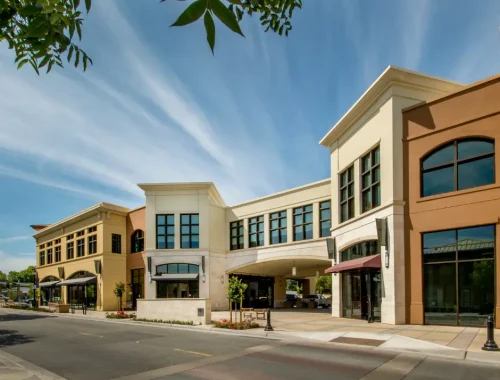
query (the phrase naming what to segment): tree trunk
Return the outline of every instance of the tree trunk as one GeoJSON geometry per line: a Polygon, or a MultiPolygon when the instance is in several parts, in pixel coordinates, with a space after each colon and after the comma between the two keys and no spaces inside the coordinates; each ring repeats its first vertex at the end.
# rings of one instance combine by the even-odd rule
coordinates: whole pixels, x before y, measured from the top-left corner
{"type": "Polygon", "coordinates": [[[230,314],[230,324],[232,324],[232,302],[230,299],[230,306],[229,304],[230,314]]]}
{"type": "Polygon", "coordinates": [[[240,322],[243,322],[242,307],[242,298],[240,298],[240,322]]]}

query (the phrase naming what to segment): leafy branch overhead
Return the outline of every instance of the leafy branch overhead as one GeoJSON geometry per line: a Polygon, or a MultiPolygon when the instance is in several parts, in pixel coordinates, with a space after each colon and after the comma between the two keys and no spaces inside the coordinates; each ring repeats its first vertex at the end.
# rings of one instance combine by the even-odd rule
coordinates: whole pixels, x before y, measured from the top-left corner
{"type": "Polygon", "coordinates": [[[85,0],[84,5],[80,5],[80,0],[0,0],[0,42],[6,41],[11,49],[15,50],[17,67],[20,68],[29,63],[38,74],[40,69],[46,67],[48,74],[54,65],[63,66],[63,57],[65,56],[68,62],[73,63],[76,68],[81,63],[85,71],[88,63],[92,64],[91,58],[80,48],[74,42],[77,36],[81,41],[83,19],[81,10],[88,12],[91,7],[91,0],[85,0]]]}
{"type": "MultiPolygon", "coordinates": [[[[261,15],[259,19],[266,32],[271,30],[281,35],[285,33],[286,37],[292,29],[291,20],[294,10],[302,7],[302,0],[227,0],[227,7],[222,0],[194,0],[171,26],[184,26],[199,20],[203,15],[207,41],[213,53],[214,52],[215,40],[215,25],[213,20],[213,16],[217,17],[224,25],[234,32],[243,36],[239,23],[243,18],[245,14],[251,16],[255,13],[261,15]]],[[[161,0],[162,3],[167,0],[161,0]]]]}
{"type": "MultiPolygon", "coordinates": [[[[76,43],[82,39],[83,16],[82,12],[88,13],[91,8],[91,0],[0,0],[0,43],[5,41],[15,52],[15,59],[18,69],[29,63],[38,75],[41,68],[46,68],[46,73],[50,72],[54,65],[64,67],[63,59],[77,67],[81,64],[84,71],[92,60],[76,43]]],[[[266,32],[270,30],[287,36],[292,29],[290,21],[295,9],[302,7],[302,0],[191,0],[189,5],[172,26],[183,26],[195,22],[203,16],[207,41],[213,53],[214,52],[216,31],[214,17],[218,19],[232,31],[244,36],[239,24],[245,15],[251,16],[255,14],[260,15],[260,21],[266,32]]]]}

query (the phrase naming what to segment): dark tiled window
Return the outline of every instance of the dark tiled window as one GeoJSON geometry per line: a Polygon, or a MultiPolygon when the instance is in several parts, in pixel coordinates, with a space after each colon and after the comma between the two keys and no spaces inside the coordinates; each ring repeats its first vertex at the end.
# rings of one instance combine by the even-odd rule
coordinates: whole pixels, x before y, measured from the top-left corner
{"type": "Polygon", "coordinates": [[[144,251],[144,231],[142,230],[137,230],[132,234],[131,241],[131,253],[136,253],[144,251]]]}
{"type": "Polygon", "coordinates": [[[84,230],[80,230],[82,231],[78,231],[76,234],[77,237],[83,236],[85,232],[84,230]]]}
{"type": "Polygon", "coordinates": [[[74,257],[74,242],[68,242],[67,245],[67,259],[73,259],[74,257]]]}
{"type": "Polygon", "coordinates": [[[270,214],[270,244],[274,244],[285,243],[287,242],[287,211],[281,211],[274,213],[270,214]]]}
{"type": "Polygon", "coordinates": [[[264,216],[259,216],[257,217],[249,218],[249,247],[256,247],[264,245],[264,216]]]}
{"type": "Polygon", "coordinates": [[[231,250],[242,249],[244,248],[244,226],[243,219],[239,221],[231,222],[230,225],[230,248],[231,250]]]}
{"type": "Polygon", "coordinates": [[[66,240],[73,240],[74,236],[74,234],[71,234],[66,236],[66,240]]]}
{"type": "Polygon", "coordinates": [[[88,232],[89,234],[97,231],[97,227],[95,226],[88,228],[88,232]]]}
{"type": "Polygon", "coordinates": [[[53,242],[48,242],[47,245],[47,247],[51,247],[53,244],[53,242]]]}
{"type": "Polygon", "coordinates": [[[55,262],[60,262],[61,260],[61,246],[59,245],[57,246],[55,246],[55,262]]]}
{"type": "Polygon", "coordinates": [[[313,238],[313,216],[312,205],[308,205],[293,209],[294,233],[294,241],[308,240],[313,238]]]}
{"type": "Polygon", "coordinates": [[[85,255],[85,243],[84,239],[80,239],[78,240],[77,241],[77,257],[81,257],[85,255]]]}
{"type": "Polygon", "coordinates": [[[52,248],[48,248],[50,249],[47,249],[47,264],[52,264],[53,262],[53,252],[52,248]]]}
{"type": "Polygon", "coordinates": [[[341,223],[350,219],[354,217],[354,166],[352,165],[340,174],[340,211],[340,221],[341,223]]]}
{"type": "Polygon", "coordinates": [[[362,208],[362,212],[368,211],[378,206],[380,206],[381,202],[380,170],[380,169],[380,147],[375,148],[361,159],[361,188],[362,208]]]}
{"type": "Polygon", "coordinates": [[[42,251],[39,253],[40,257],[40,265],[45,265],[45,251],[42,251]]]}
{"type": "Polygon", "coordinates": [[[112,234],[112,253],[122,254],[121,245],[121,235],[119,234],[112,234]]]}
{"type": "Polygon", "coordinates": [[[494,144],[493,140],[483,139],[464,139],[454,141],[441,147],[427,155],[421,162],[421,196],[423,197],[476,187],[495,183],[494,144]]]}
{"type": "Polygon", "coordinates": [[[319,204],[320,210],[320,216],[319,220],[320,224],[320,237],[326,237],[331,235],[330,229],[331,227],[331,202],[329,201],[324,201],[326,202],[322,202],[319,204]]]}
{"type": "Polygon", "coordinates": [[[57,239],[54,241],[54,245],[60,244],[61,243],[61,239],[57,239]]]}
{"type": "Polygon", "coordinates": [[[181,214],[181,249],[194,248],[199,248],[199,214],[181,214]]]}
{"type": "Polygon", "coordinates": [[[97,235],[93,235],[88,237],[88,254],[95,254],[97,251],[97,235]]]}
{"type": "Polygon", "coordinates": [[[174,249],[175,245],[175,222],[173,214],[157,214],[156,217],[156,249],[174,249]]]}

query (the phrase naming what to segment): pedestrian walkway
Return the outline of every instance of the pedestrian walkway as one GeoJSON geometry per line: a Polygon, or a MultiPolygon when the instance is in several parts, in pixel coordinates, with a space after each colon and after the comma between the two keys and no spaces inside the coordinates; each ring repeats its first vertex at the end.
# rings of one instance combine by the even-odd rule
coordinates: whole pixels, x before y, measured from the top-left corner
{"type": "MultiPolygon", "coordinates": [[[[386,335],[398,335],[470,352],[482,352],[481,348],[486,341],[486,328],[455,326],[417,325],[392,325],[380,323],[368,323],[362,320],[332,317],[329,310],[325,309],[305,310],[275,310],[271,312],[272,326],[276,332],[290,332],[311,333],[310,336],[319,336],[313,332],[324,332],[347,333],[351,332],[386,335]]],[[[212,312],[212,320],[229,319],[229,312],[212,312]]],[[[495,329],[495,335],[500,341],[500,329],[495,329]]],[[[493,354],[500,357],[500,351],[493,354]]],[[[265,319],[260,322],[265,327],[265,319]]]]}
{"type": "Polygon", "coordinates": [[[0,350],[0,379],[5,380],[66,380],[64,378],[17,357],[2,350],[0,350]]]}

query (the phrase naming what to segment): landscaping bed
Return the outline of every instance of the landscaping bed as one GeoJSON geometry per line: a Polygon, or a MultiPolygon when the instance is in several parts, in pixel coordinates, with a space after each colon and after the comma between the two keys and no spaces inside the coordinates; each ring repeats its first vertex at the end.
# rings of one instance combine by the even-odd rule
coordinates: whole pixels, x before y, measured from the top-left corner
{"type": "Polygon", "coordinates": [[[188,321],[170,320],[154,319],[138,318],[133,319],[136,321],[145,322],[162,323],[166,324],[170,324],[185,325],[194,326],[194,322],[192,321],[188,321]]]}
{"type": "Polygon", "coordinates": [[[223,320],[217,321],[214,323],[214,327],[219,328],[225,329],[240,330],[259,328],[260,326],[258,323],[252,320],[251,319],[238,322],[232,322],[232,324],[229,320],[225,319],[221,319],[223,320]]]}
{"type": "Polygon", "coordinates": [[[7,308],[12,309],[23,310],[39,312],[50,313],[54,313],[54,311],[49,309],[35,307],[31,307],[28,305],[18,305],[12,304],[14,305],[8,304],[4,304],[6,305],[2,305],[2,308],[7,308]]]}
{"type": "Polygon", "coordinates": [[[113,319],[135,319],[136,317],[136,315],[132,313],[127,314],[126,312],[122,311],[118,311],[115,313],[105,313],[106,317],[106,318],[113,319]]]}

